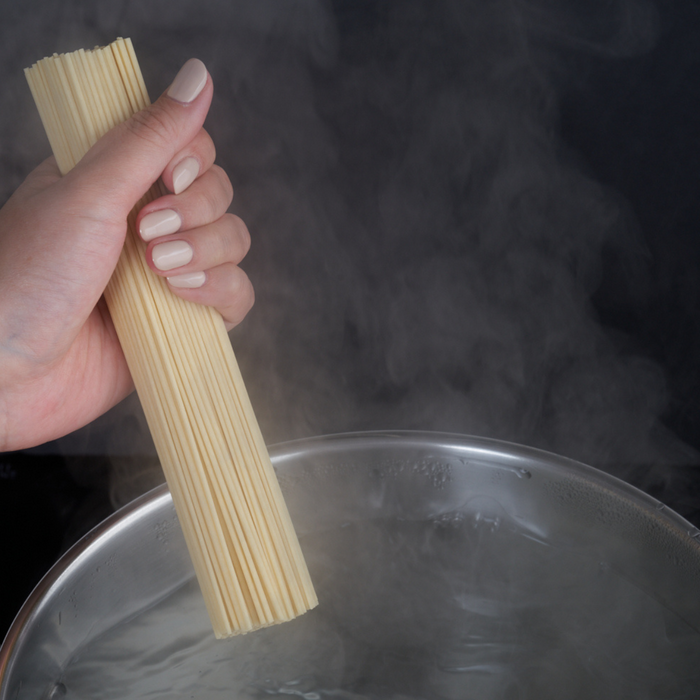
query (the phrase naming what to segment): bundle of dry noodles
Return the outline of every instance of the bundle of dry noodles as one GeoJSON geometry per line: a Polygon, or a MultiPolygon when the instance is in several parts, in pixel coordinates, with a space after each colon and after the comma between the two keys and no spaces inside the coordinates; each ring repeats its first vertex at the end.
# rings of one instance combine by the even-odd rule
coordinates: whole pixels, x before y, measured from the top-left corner
{"type": "MultiPolygon", "coordinates": [[[[135,229],[136,212],[146,203],[164,194],[157,182],[129,216],[126,244],[105,296],[153,436],[216,635],[221,638],[292,619],[318,604],[306,566],[220,314],[210,308],[192,304],[171,294],[164,280],[147,269],[144,246],[135,229]]],[[[107,47],[44,58],[25,72],[61,172],[67,173],[101,135],[150,103],[130,40],[119,39],[107,47]]]]}

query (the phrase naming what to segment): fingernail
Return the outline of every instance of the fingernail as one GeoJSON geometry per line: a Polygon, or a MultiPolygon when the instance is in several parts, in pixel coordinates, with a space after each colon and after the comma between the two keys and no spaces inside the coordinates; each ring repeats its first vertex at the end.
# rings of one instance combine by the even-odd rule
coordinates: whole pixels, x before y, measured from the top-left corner
{"type": "Polygon", "coordinates": [[[146,242],[158,237],[175,233],[181,228],[182,221],[179,215],[174,210],[168,209],[163,209],[146,215],[141,220],[139,227],[139,231],[141,238],[146,242]]]}
{"type": "Polygon", "coordinates": [[[152,256],[155,267],[162,271],[166,271],[180,267],[190,262],[193,256],[193,249],[187,242],[180,240],[178,241],[172,241],[156,245],[152,251],[152,256]]]}
{"type": "Polygon", "coordinates": [[[195,157],[188,157],[179,163],[173,170],[173,190],[176,195],[182,192],[195,180],[199,173],[199,163],[195,157]]]}
{"type": "Polygon", "coordinates": [[[206,274],[203,272],[193,272],[174,276],[170,276],[166,278],[170,285],[177,288],[198,288],[202,286],[206,280],[206,274]]]}
{"type": "Polygon", "coordinates": [[[206,83],[207,77],[207,71],[203,62],[198,59],[194,58],[187,61],[177,74],[173,82],[167,92],[168,96],[177,101],[184,103],[190,103],[198,96],[206,83]]]}

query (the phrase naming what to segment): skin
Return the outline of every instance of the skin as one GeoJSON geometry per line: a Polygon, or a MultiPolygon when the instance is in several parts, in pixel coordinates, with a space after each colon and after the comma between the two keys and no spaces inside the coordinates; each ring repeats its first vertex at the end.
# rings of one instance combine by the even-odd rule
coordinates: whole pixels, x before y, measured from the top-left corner
{"type": "Polygon", "coordinates": [[[164,94],[155,104],[107,133],[65,177],[61,177],[52,157],[35,169],[0,211],[0,451],[23,449],[54,439],[84,426],[131,393],[133,384],[102,295],[123,247],[128,213],[159,176],[173,193],[173,169],[187,157],[195,158],[199,166],[197,179],[180,194],[169,194],[148,204],[138,215],[137,227],[145,215],[164,208],[176,211],[182,222],[178,232],[149,241],[145,257],[152,270],[163,277],[205,271],[205,282],[199,289],[170,288],[177,296],[218,309],[230,329],[244,318],[255,299],[250,281],[238,265],[250,246],[250,237],[243,221],[227,212],[233,196],[231,184],[223,170],[214,164],[215,148],[203,125],[214,93],[210,76],[194,101],[182,104],[164,94]],[[153,263],[153,249],[159,243],[184,240],[194,248],[191,263],[163,273],[153,263]]]}

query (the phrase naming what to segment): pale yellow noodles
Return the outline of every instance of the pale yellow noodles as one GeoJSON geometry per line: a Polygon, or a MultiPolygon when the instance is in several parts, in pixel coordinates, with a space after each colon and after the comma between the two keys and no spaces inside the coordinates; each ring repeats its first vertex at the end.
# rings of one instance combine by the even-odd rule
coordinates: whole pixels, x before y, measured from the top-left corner
{"type": "MultiPolygon", "coordinates": [[[[297,539],[220,315],[210,308],[188,303],[171,294],[164,280],[148,270],[144,254],[145,246],[135,231],[135,214],[143,205],[164,193],[157,183],[144,197],[129,217],[125,247],[105,294],[109,308],[148,420],[217,637],[223,637],[292,619],[318,604],[297,539]]],[[[107,47],[46,58],[26,70],[26,75],[61,172],[67,173],[101,135],[150,103],[130,40],[119,39],[107,47]]]]}

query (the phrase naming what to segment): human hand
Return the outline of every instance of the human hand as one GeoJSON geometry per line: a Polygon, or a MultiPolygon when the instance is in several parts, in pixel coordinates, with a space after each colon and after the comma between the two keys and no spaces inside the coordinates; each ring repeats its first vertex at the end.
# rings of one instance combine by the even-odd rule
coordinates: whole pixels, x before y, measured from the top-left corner
{"type": "Polygon", "coordinates": [[[215,149],[210,137],[202,127],[214,93],[211,79],[200,61],[189,61],[169,89],[155,104],[105,134],[67,175],[61,178],[53,157],[36,168],[0,211],[0,451],[20,449],[46,442],[85,425],[124,398],[134,387],[102,295],[120,254],[126,232],[126,215],[160,175],[171,193],[146,205],[137,217],[137,225],[147,245],[147,264],[156,274],[168,277],[172,292],[191,301],[212,306],[219,310],[229,328],[243,319],[253,302],[252,285],[238,266],[249,246],[249,233],[241,220],[226,212],[232,198],[232,188],[226,174],[214,163],[215,149]]]}

